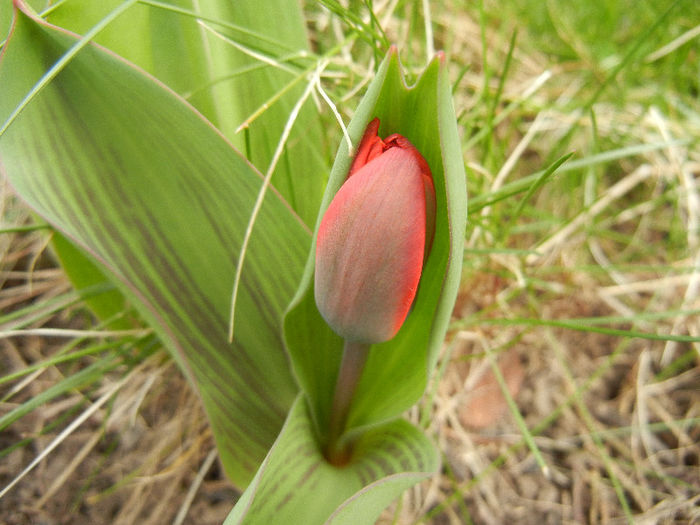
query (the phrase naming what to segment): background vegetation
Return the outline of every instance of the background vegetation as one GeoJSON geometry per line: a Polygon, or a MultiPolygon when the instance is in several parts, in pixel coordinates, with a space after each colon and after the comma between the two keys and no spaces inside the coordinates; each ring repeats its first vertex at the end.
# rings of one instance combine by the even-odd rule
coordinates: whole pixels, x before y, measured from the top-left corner
{"type": "MultiPolygon", "coordinates": [[[[312,47],[332,61],[321,86],[347,122],[388,43],[397,43],[408,71],[420,71],[437,48],[446,51],[452,74],[470,196],[463,285],[437,375],[425,397],[407,416],[425,427],[444,453],[441,473],[405,494],[381,519],[386,523],[689,523],[700,521],[700,269],[699,40],[700,6],[690,0],[674,2],[533,2],[384,1],[339,3],[327,0],[305,5],[312,47]]],[[[85,295],[74,292],[47,247],[51,235],[3,185],[2,208],[0,318],[0,480],[3,488],[39,456],[40,463],[0,499],[0,520],[9,523],[221,523],[237,497],[217,467],[214,445],[198,400],[165,352],[146,332],[112,332],[96,323],[84,304],[85,295]]],[[[326,138],[320,150],[329,160],[341,135],[336,119],[323,104],[326,138]]]]}

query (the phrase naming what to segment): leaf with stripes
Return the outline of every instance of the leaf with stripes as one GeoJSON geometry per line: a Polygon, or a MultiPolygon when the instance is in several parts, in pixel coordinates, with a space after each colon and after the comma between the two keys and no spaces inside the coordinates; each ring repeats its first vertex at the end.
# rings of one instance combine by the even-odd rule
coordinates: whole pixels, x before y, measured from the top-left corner
{"type": "Polygon", "coordinates": [[[406,489],[435,472],[439,465],[439,458],[436,450],[422,432],[404,420],[398,420],[374,428],[363,434],[356,444],[353,462],[345,467],[335,467],[327,463],[320,450],[307,405],[300,394],[279,436],[255,478],[227,518],[224,525],[281,523],[315,525],[334,525],[374,523],[383,509],[406,489]]]}
{"type": "MultiPolygon", "coordinates": [[[[80,51],[55,78],[33,97],[0,137],[0,168],[18,194],[42,217],[99,263],[152,327],[198,389],[212,425],[224,466],[234,483],[242,487],[250,481],[274,441],[297,394],[280,333],[280,318],[299,280],[311,240],[307,228],[275,191],[269,191],[250,241],[240,290],[234,343],[227,342],[230,291],[246,225],[263,177],[205,120],[183,100],[146,73],[92,43],[80,51]]],[[[5,122],[44,74],[76,43],[77,37],[18,10],[0,61],[0,122],[5,122]]]]}
{"type": "MultiPolygon", "coordinates": [[[[307,73],[317,59],[310,48],[301,2],[285,0],[182,0],[163,2],[157,0],[139,2],[125,12],[96,37],[96,41],[147,71],[183,96],[222,132],[262,172],[268,169],[292,108],[304,91],[307,73]],[[236,132],[240,125],[264,106],[265,110],[241,132],[236,132]],[[284,24],[271,24],[269,20],[284,20],[284,24]]],[[[272,183],[301,218],[311,227],[318,211],[329,168],[319,113],[314,104],[306,103],[301,108],[272,178],[272,183]]],[[[63,0],[47,15],[50,23],[83,35],[125,0],[63,0]]]]}

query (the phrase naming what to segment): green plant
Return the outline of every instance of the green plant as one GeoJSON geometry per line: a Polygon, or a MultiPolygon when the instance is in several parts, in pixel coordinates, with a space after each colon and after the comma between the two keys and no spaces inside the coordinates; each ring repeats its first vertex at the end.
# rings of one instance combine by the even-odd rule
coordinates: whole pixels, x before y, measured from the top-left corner
{"type": "MultiPolygon", "coordinates": [[[[302,105],[310,93],[308,87],[291,110],[281,102],[263,115],[268,120],[244,133],[246,157],[265,171],[264,177],[225,140],[231,117],[250,109],[251,84],[241,83],[225,95],[202,96],[197,105],[219,125],[215,128],[168,88],[121,57],[90,43],[96,28],[81,38],[40,18],[19,0],[0,66],[2,136],[0,146],[3,171],[19,195],[58,232],[81,250],[57,244],[65,265],[81,276],[91,270],[90,286],[101,279],[91,268],[96,262],[171,353],[201,395],[228,475],[245,492],[226,522],[266,523],[284,517],[297,523],[356,523],[358,508],[369,522],[401,491],[438,468],[437,450],[419,430],[398,417],[421,397],[436,361],[458,289],[466,208],[464,174],[444,56],[435,57],[412,88],[406,88],[396,49],[389,51],[355,113],[337,155],[322,203],[317,197],[326,182],[325,169],[316,161],[320,144],[317,116],[302,105]],[[435,233],[412,311],[396,336],[366,349],[369,356],[340,434],[351,436],[342,466],[329,464],[322,452],[329,426],[333,435],[332,404],[343,342],[321,318],[313,298],[314,259],[310,231],[344,180],[355,148],[372,118],[380,118],[383,136],[396,132],[410,139],[431,167],[435,198],[435,233]],[[319,483],[325,487],[324,498],[316,497],[319,483]]],[[[246,24],[246,4],[237,5],[215,36],[225,38],[229,30],[278,63],[286,61],[297,79],[318,75],[323,59],[302,60],[296,48],[280,49],[281,44],[255,32],[255,24],[246,24]]],[[[166,17],[182,14],[174,7],[151,3],[147,14],[134,10],[132,28],[145,16],[151,24],[165,24],[149,49],[128,45],[124,51],[159,74],[161,53],[173,62],[182,61],[183,48],[173,55],[166,17]]],[[[118,3],[107,16],[80,2],[66,2],[48,16],[81,27],[94,16],[101,17],[97,29],[131,9],[135,2],[118,3]]],[[[198,72],[197,54],[206,46],[193,37],[192,73],[200,80],[215,81],[211,71],[198,72]]],[[[276,88],[277,74],[247,80],[263,91],[276,88]]],[[[210,57],[233,69],[239,61],[228,49],[210,57]]],[[[299,13],[282,2],[267,2],[267,8],[299,13]]],[[[166,80],[180,81],[173,70],[165,69],[166,80]]],[[[120,32],[113,49],[126,45],[120,32]]],[[[294,46],[294,36],[281,41],[294,46]]],[[[192,30],[185,22],[177,31],[192,30]]]]}

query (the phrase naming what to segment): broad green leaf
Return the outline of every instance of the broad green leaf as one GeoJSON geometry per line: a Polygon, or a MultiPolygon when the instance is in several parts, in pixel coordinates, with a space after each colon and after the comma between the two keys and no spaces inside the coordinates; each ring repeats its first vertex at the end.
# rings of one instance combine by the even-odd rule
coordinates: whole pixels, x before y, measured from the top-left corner
{"type": "MultiPolygon", "coordinates": [[[[413,309],[396,337],[388,342],[373,346],[349,415],[348,428],[372,425],[395,417],[415,403],[423,392],[443,341],[459,285],[466,218],[465,174],[444,57],[438,56],[428,66],[416,84],[410,88],[405,85],[396,50],[392,49],[381,66],[348,127],[350,138],[357,144],[368,122],[376,116],[381,119],[380,136],[399,133],[407,137],[422,153],[430,165],[435,184],[437,203],[436,231],[431,253],[426,263],[413,309]]],[[[343,341],[328,328],[316,308],[313,290],[314,249],[312,248],[301,286],[285,319],[285,336],[299,383],[308,396],[322,441],[328,425],[329,413],[343,346],[343,341]]],[[[318,220],[345,179],[351,159],[348,145],[343,141],[336,157],[318,220]]]]}
{"type": "MultiPolygon", "coordinates": [[[[277,72],[259,73],[253,80],[255,97],[251,98],[250,82],[234,72],[257,66],[270,69],[265,63],[257,63],[200,26],[195,18],[184,13],[200,12],[205,17],[240,26],[245,30],[234,36],[253,49],[274,55],[289,54],[294,50],[308,52],[304,22],[297,2],[280,2],[276,0],[238,2],[233,11],[229,0],[171,0],[150,5],[142,3],[131,7],[98,35],[96,41],[149,72],[178,93],[191,95],[188,100],[213,123],[226,130],[239,147],[245,147],[243,134],[235,135],[234,130],[242,120],[262,103],[262,97],[268,97],[282,86],[286,73],[277,72]],[[255,31],[260,28],[269,32],[268,15],[270,9],[289,22],[267,39],[255,31]],[[229,76],[229,80],[220,84],[216,81],[229,76]]],[[[304,214],[310,225],[317,211],[325,179],[326,166],[318,162],[312,178],[307,168],[314,165],[308,154],[318,158],[320,136],[317,116],[311,107],[304,107],[296,124],[303,132],[308,146],[296,145],[293,162],[286,158],[281,169],[286,174],[276,178],[296,204],[297,211],[304,214]],[[294,186],[290,169],[299,173],[302,167],[305,173],[294,186]],[[295,198],[296,186],[303,198],[295,198]]],[[[123,2],[123,0],[64,0],[46,17],[50,23],[83,35],[123,2]]],[[[300,86],[282,96],[280,103],[272,106],[253,132],[254,138],[261,133],[266,133],[270,143],[261,148],[256,137],[255,157],[261,169],[266,169],[283,128],[289,109],[304,88],[300,86]]],[[[57,234],[52,245],[72,283],[78,290],[105,280],[97,268],[57,234]]],[[[117,291],[88,300],[88,306],[103,320],[124,309],[124,300],[117,291]]],[[[11,0],[0,2],[0,8],[7,9],[7,24],[11,18],[11,0]]]]}
{"type": "MultiPolygon", "coordinates": [[[[210,120],[262,172],[267,172],[291,110],[305,90],[304,71],[314,65],[300,3],[281,0],[171,0],[138,3],[97,36],[97,41],[146,70],[178,93],[189,96],[190,102],[210,120]],[[239,125],[279,93],[279,98],[243,131],[238,131],[239,125]],[[205,25],[199,24],[193,14],[200,14],[205,25]],[[270,23],[271,20],[285,20],[282,24],[270,23]],[[292,81],[297,84],[283,92],[292,81]]],[[[271,182],[308,225],[312,226],[318,211],[328,171],[323,137],[318,112],[310,102],[302,107],[271,182]]],[[[82,35],[124,0],[67,0],[50,15],[49,21],[82,35]]]]}
{"type": "Polygon", "coordinates": [[[397,420],[377,427],[365,433],[357,443],[354,461],[341,469],[328,464],[321,453],[307,405],[301,395],[294,405],[278,438],[254,479],[225,521],[225,525],[286,523],[312,525],[331,524],[335,525],[350,524],[357,525],[374,523],[383,509],[406,489],[435,472],[440,464],[436,449],[421,432],[404,420],[397,420]]]}
{"type": "MultiPolygon", "coordinates": [[[[137,4],[124,13],[97,36],[96,41],[152,74],[178,93],[187,93],[209,82],[211,72],[207,65],[202,29],[196,26],[193,19],[165,10],[137,4]]],[[[65,0],[46,19],[53,24],[83,35],[120,4],[124,0],[65,0]]],[[[51,245],[74,287],[79,290],[98,283],[106,279],[100,270],[60,235],[56,234],[51,245]]],[[[106,295],[98,296],[87,301],[88,306],[102,320],[109,318],[123,309],[126,301],[117,290],[106,295]]],[[[189,101],[215,124],[217,115],[215,102],[210,91],[204,91],[189,101]]],[[[192,9],[191,1],[183,0],[172,4],[192,9]]]]}
{"type": "MultiPolygon", "coordinates": [[[[251,128],[242,133],[234,132],[239,124],[293,77],[290,73],[278,70],[236,49],[212,31],[223,31],[231,40],[257,52],[272,56],[286,56],[309,52],[304,20],[298,3],[284,0],[249,0],[233,3],[228,0],[171,0],[163,2],[140,3],[130,8],[98,35],[96,41],[144,69],[180,94],[188,94],[188,100],[239,147],[249,149],[249,157],[262,171],[267,169],[291,108],[303,91],[301,84],[283,94],[251,128]],[[287,22],[281,27],[271,27],[268,22],[271,13],[287,22]],[[206,30],[198,24],[195,13],[203,16],[212,30],[206,30]]],[[[320,155],[322,144],[318,116],[312,106],[302,107],[290,140],[291,150],[286,149],[273,182],[310,226],[316,216],[328,168],[320,155]]],[[[48,22],[83,35],[121,4],[124,0],[64,0],[49,14],[48,22]]],[[[79,289],[85,279],[75,280],[76,276],[87,272],[99,278],[99,272],[66,243],[54,243],[54,248],[74,286],[79,289]]],[[[99,315],[120,310],[124,302],[115,292],[109,296],[88,301],[89,306],[99,315]]],[[[291,62],[292,71],[302,71],[296,62],[291,62]]]]}
{"type": "MultiPolygon", "coordinates": [[[[100,264],[149,323],[196,386],[208,413],[227,474],[239,487],[248,484],[278,433],[297,392],[281,340],[280,320],[298,282],[310,242],[307,229],[275,191],[268,192],[249,247],[238,304],[237,330],[232,345],[227,340],[230,293],[243,234],[263,179],[214,128],[173,92],[130,64],[94,45],[88,45],[28,104],[0,138],[0,169],[23,199],[47,221],[100,264]]],[[[18,11],[0,63],[0,121],[4,122],[44,73],[76,42],[76,37],[18,11]]]]}
{"type": "Polygon", "coordinates": [[[12,19],[12,5],[11,0],[0,0],[0,42],[4,41],[9,31],[10,24],[12,19]]]}
{"type": "MultiPolygon", "coordinates": [[[[198,26],[195,19],[169,10],[138,3],[129,9],[96,36],[95,41],[150,73],[180,94],[190,93],[209,83],[213,75],[218,74],[208,59],[207,38],[202,28],[198,26]]],[[[47,22],[79,34],[85,34],[125,0],[66,0],[48,15],[47,22]]],[[[214,124],[218,125],[219,112],[214,94],[209,90],[202,90],[189,101],[214,124]]],[[[192,11],[193,0],[172,0],[163,5],[192,11]]],[[[205,6],[222,3],[222,0],[204,0],[205,6]]]]}
{"type": "Polygon", "coordinates": [[[52,240],[52,245],[61,264],[74,287],[77,291],[92,289],[101,286],[108,290],[85,299],[86,303],[95,315],[103,321],[112,320],[106,327],[113,329],[126,329],[133,328],[137,323],[135,319],[129,319],[124,316],[128,307],[125,298],[115,286],[109,286],[110,280],[101,269],[87,256],[62,235],[54,233],[52,240]]]}

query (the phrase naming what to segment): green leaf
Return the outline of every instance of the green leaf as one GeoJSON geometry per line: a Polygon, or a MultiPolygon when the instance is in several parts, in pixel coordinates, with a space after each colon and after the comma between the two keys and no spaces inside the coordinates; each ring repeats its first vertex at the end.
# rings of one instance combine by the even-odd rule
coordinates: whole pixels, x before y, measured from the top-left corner
{"type": "MultiPolygon", "coordinates": [[[[124,13],[96,36],[96,41],[152,74],[175,91],[181,93],[191,91],[209,82],[210,71],[207,66],[201,29],[197,27],[194,20],[163,9],[152,8],[138,3],[124,13]]],[[[45,18],[52,24],[83,35],[121,4],[123,0],[104,0],[97,2],[90,0],[67,0],[61,3],[45,18]]],[[[78,290],[105,281],[104,275],[89,259],[84,256],[61,235],[56,234],[52,240],[52,246],[72,284],[78,290]]],[[[87,304],[100,319],[104,320],[125,309],[125,298],[116,290],[107,294],[88,299],[87,304]]],[[[216,105],[211,93],[206,92],[190,101],[213,122],[216,117],[216,105]]],[[[179,3],[189,8],[191,3],[185,0],[179,3]]]]}
{"type": "MultiPolygon", "coordinates": [[[[278,433],[297,392],[284,350],[280,329],[281,316],[298,282],[310,242],[308,230],[275,191],[268,192],[249,246],[239,297],[237,331],[232,345],[227,340],[230,294],[242,239],[262,178],[213,127],[172,91],[122,59],[92,44],[86,47],[24,107],[0,139],[0,168],[19,195],[47,221],[100,264],[149,323],[199,390],[227,472],[237,486],[248,484],[278,433]]],[[[47,70],[76,42],[76,37],[18,11],[0,63],[0,119],[3,123],[47,70]]]]}
{"type": "Polygon", "coordinates": [[[12,19],[12,4],[10,0],[0,0],[0,44],[4,41],[9,31],[10,24],[12,19]]]}
{"type": "Polygon", "coordinates": [[[79,291],[91,289],[98,287],[104,287],[106,291],[85,299],[86,304],[99,319],[104,321],[112,320],[105,326],[115,330],[133,328],[137,323],[135,319],[128,319],[123,316],[128,308],[125,298],[115,286],[109,286],[110,280],[101,269],[87,256],[72,244],[62,235],[54,233],[52,237],[52,245],[61,264],[75,289],[79,291]]]}
{"type": "MultiPolygon", "coordinates": [[[[244,135],[248,135],[248,147],[253,147],[252,158],[262,170],[267,168],[291,107],[304,89],[300,85],[282,95],[278,104],[272,105],[258,123],[244,133],[235,134],[235,130],[240,123],[291,78],[290,74],[253,59],[213,33],[205,31],[197,22],[195,11],[207,20],[220,21],[211,29],[231,32],[231,27],[242,27],[233,37],[248,47],[273,56],[293,53],[309,53],[304,23],[299,3],[274,0],[259,0],[232,4],[227,0],[171,0],[167,2],[139,3],[129,9],[96,36],[96,41],[147,71],[180,94],[190,93],[189,101],[221,130],[225,130],[236,146],[245,148],[244,135]],[[282,27],[271,28],[268,22],[271,11],[288,22],[282,27]]],[[[312,106],[305,106],[301,111],[296,124],[301,133],[294,131],[289,143],[294,145],[291,155],[287,150],[274,180],[298,213],[310,224],[316,216],[328,168],[319,155],[321,140],[318,116],[312,106]],[[292,174],[304,171],[304,177],[292,178],[292,174]]],[[[121,4],[124,0],[63,0],[46,17],[53,24],[83,35],[121,4]]],[[[60,242],[61,236],[56,235],[52,246],[76,289],[104,280],[99,270],[68,243],[60,242]]],[[[103,320],[124,308],[124,299],[116,291],[87,301],[88,305],[103,320]]],[[[11,2],[5,1],[0,6],[8,8],[7,23],[11,20],[11,2]]]]}
{"type": "MultiPolygon", "coordinates": [[[[466,194],[464,169],[444,57],[440,54],[430,63],[416,84],[410,88],[405,85],[396,50],[392,49],[381,66],[348,127],[349,136],[356,146],[370,120],[377,116],[381,119],[380,137],[396,132],[406,136],[424,156],[430,165],[435,184],[437,203],[436,231],[431,253],[426,263],[413,309],[396,337],[388,342],[373,346],[349,415],[348,428],[364,427],[392,419],[414,404],[424,391],[445,335],[459,285],[466,218],[466,194]]],[[[314,252],[312,248],[301,286],[284,321],[285,337],[298,381],[308,397],[322,442],[328,427],[330,408],[344,343],[324,322],[316,307],[313,290],[314,252]]],[[[336,192],[345,180],[351,159],[348,146],[343,140],[336,157],[317,223],[336,192]]]]}
{"type": "Polygon", "coordinates": [[[313,525],[326,523],[335,525],[374,523],[383,509],[406,489],[435,472],[439,465],[439,458],[436,450],[422,432],[401,419],[369,430],[357,443],[353,463],[341,468],[335,467],[327,463],[320,450],[307,405],[301,395],[295,403],[279,436],[256,476],[225,521],[225,525],[245,523],[258,524],[283,523],[313,525]]]}
{"type": "MultiPolygon", "coordinates": [[[[305,70],[314,67],[300,3],[286,0],[171,0],[164,2],[141,2],[122,15],[98,36],[97,41],[146,70],[178,93],[188,95],[190,102],[208,118],[262,173],[267,171],[293,106],[304,92],[305,70]],[[241,132],[238,127],[266,103],[270,103],[263,113],[241,132]],[[269,20],[284,20],[284,24],[271,24],[269,20]],[[201,15],[204,25],[200,25],[194,15],[201,15]],[[295,86],[281,93],[293,81],[295,86]]],[[[312,226],[318,211],[328,171],[321,125],[317,110],[310,102],[302,107],[272,179],[272,183],[308,225],[312,226]]],[[[81,34],[86,32],[124,0],[66,0],[48,18],[51,23],[81,34]]]]}

